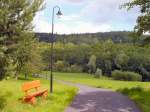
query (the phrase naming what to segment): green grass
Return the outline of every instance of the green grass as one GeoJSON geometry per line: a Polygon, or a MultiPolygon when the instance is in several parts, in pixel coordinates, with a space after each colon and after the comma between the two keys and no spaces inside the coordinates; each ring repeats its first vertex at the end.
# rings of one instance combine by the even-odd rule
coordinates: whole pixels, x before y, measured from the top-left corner
{"type": "MultiPolygon", "coordinates": [[[[150,82],[137,82],[121,81],[117,81],[110,78],[103,77],[99,79],[97,79],[92,76],[88,74],[82,73],[55,73],[54,75],[56,79],[67,81],[73,82],[76,83],[85,84],[87,85],[96,87],[101,88],[106,88],[121,92],[126,95],[127,95],[137,103],[143,112],[150,112],[150,82]],[[142,88],[139,92],[137,89],[137,88],[142,88]]],[[[45,74],[47,73],[46,71],[45,74]]]]}
{"type": "MultiPolygon", "coordinates": [[[[37,104],[35,105],[26,104],[21,102],[21,98],[22,98],[24,94],[21,90],[21,85],[26,81],[22,80],[18,80],[18,81],[10,79],[11,80],[6,80],[0,81],[0,112],[62,112],[65,108],[72,100],[76,93],[77,89],[77,88],[66,85],[61,84],[57,82],[54,83],[54,92],[52,95],[48,95],[47,99],[43,100],[42,98],[37,98],[37,104]]],[[[42,86],[42,87],[50,89],[49,88],[49,81],[43,80],[41,80],[42,86]]]]}
{"type": "Polygon", "coordinates": [[[95,78],[91,75],[84,73],[54,73],[54,77],[57,79],[62,79],[60,80],[68,81],[76,83],[85,84],[87,85],[96,87],[101,88],[106,88],[114,90],[126,88],[139,87],[139,86],[146,89],[150,89],[150,82],[142,82],[126,81],[119,81],[111,79],[112,78],[103,77],[99,79],[95,78]]]}
{"type": "Polygon", "coordinates": [[[118,90],[120,92],[123,94],[127,95],[139,105],[140,109],[144,112],[150,112],[150,105],[149,107],[150,103],[150,90],[148,89],[144,89],[139,87],[136,87],[132,88],[128,89],[130,88],[126,88],[118,90]]]}
{"type": "MultiPolygon", "coordinates": [[[[21,102],[20,98],[22,98],[24,94],[21,90],[21,85],[26,81],[22,80],[18,80],[18,81],[10,79],[11,80],[6,80],[0,81],[0,112],[63,112],[65,108],[72,100],[76,93],[77,89],[77,88],[70,86],[61,84],[56,81],[55,80],[54,87],[54,93],[53,95],[49,95],[47,99],[43,100],[39,98],[36,105],[25,104],[21,102]]],[[[144,112],[150,112],[150,82],[137,82],[121,81],[117,81],[110,78],[103,77],[99,79],[97,79],[92,76],[88,74],[82,73],[54,73],[54,75],[55,79],[56,79],[73,82],[75,83],[79,83],[100,88],[106,88],[121,92],[122,93],[129,96],[132,99],[136,102],[143,111],[144,112]],[[138,89],[138,88],[142,88],[143,89],[138,89]]],[[[47,88],[49,88],[49,81],[43,80],[41,80],[42,84],[42,87],[47,88]]],[[[41,74],[48,74],[48,72],[44,72],[41,74]]]]}

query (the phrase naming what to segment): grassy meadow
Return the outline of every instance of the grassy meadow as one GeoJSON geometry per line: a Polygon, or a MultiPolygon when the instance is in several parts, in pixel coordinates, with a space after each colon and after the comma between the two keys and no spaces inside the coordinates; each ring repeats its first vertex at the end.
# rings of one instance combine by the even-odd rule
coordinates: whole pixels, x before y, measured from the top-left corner
{"type": "Polygon", "coordinates": [[[95,79],[92,75],[84,73],[55,73],[54,75],[55,79],[60,79],[66,81],[74,82],[75,83],[85,84],[87,85],[96,87],[101,88],[106,88],[114,90],[127,88],[140,87],[147,89],[150,89],[150,82],[143,82],[127,81],[122,81],[114,80],[110,78],[104,77],[99,78],[101,79],[96,78],[95,79]]]}
{"type": "MultiPolygon", "coordinates": [[[[46,100],[44,100],[41,98],[37,98],[37,104],[33,105],[22,103],[21,98],[22,98],[24,94],[21,89],[21,85],[26,81],[22,80],[18,80],[18,81],[10,79],[11,80],[6,80],[0,81],[0,112],[61,112],[69,105],[76,93],[77,89],[78,88],[76,88],[66,85],[61,84],[57,82],[54,83],[54,93],[51,95],[49,94],[46,100]]],[[[39,79],[41,80],[42,87],[50,89],[49,88],[49,81],[39,79]]]]}
{"type": "MultiPolygon", "coordinates": [[[[17,81],[12,79],[0,81],[0,90],[1,88],[0,97],[0,112],[38,112],[36,111],[45,112],[63,112],[66,106],[69,105],[75,95],[77,91],[76,87],[69,86],[67,85],[61,84],[56,80],[61,80],[73,82],[87,85],[99,88],[103,88],[112,89],[113,91],[117,91],[129,96],[132,99],[137,103],[143,112],[149,112],[150,110],[150,106],[149,108],[150,102],[150,83],[148,82],[118,81],[106,77],[102,77],[98,79],[93,77],[92,75],[84,73],[60,73],[56,72],[55,74],[54,72],[54,78],[56,79],[54,82],[54,94],[48,96],[46,100],[40,99],[42,98],[37,98],[37,104],[35,105],[26,104],[21,102],[21,98],[22,98],[24,94],[21,90],[21,85],[26,81],[22,79],[20,79],[17,81]]],[[[49,81],[42,79],[40,79],[42,84],[42,87],[50,89],[49,88],[49,81]]],[[[43,75],[49,75],[49,72],[42,72],[43,75]]]]}

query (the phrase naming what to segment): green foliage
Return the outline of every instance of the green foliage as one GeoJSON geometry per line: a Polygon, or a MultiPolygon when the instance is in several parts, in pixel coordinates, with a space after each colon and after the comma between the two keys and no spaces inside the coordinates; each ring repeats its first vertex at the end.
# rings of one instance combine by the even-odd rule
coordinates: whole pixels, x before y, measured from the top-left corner
{"type": "Polygon", "coordinates": [[[64,68],[65,66],[63,61],[59,61],[59,60],[55,63],[55,67],[56,71],[60,71],[58,72],[64,71],[64,68]]]}
{"type": "Polygon", "coordinates": [[[26,75],[29,74],[39,73],[40,71],[44,69],[43,66],[42,57],[41,56],[41,52],[39,48],[39,43],[35,41],[29,45],[30,47],[30,49],[26,49],[31,52],[28,52],[30,53],[25,55],[27,56],[28,55],[28,59],[25,63],[23,67],[22,68],[21,72],[26,75]]]}
{"type": "Polygon", "coordinates": [[[116,62],[117,67],[121,69],[125,68],[124,67],[124,66],[127,67],[129,59],[129,56],[126,56],[128,55],[123,52],[121,52],[121,53],[117,55],[115,60],[116,62]]]}
{"type": "Polygon", "coordinates": [[[132,95],[138,92],[142,92],[144,89],[140,87],[133,87],[131,88],[130,89],[128,88],[120,89],[116,90],[126,95],[132,95]]]}
{"type": "MultiPolygon", "coordinates": [[[[114,43],[110,40],[106,41],[91,45],[83,44],[81,45],[77,45],[72,43],[64,44],[60,43],[56,43],[54,47],[55,55],[55,59],[54,61],[55,63],[60,60],[65,64],[64,67],[64,71],[72,72],[70,67],[73,65],[76,65],[82,68],[82,72],[86,72],[86,73],[90,72],[95,73],[96,71],[96,67],[101,69],[103,73],[103,75],[110,76],[112,71],[118,69],[125,71],[133,71],[141,74],[142,76],[143,81],[146,80],[150,80],[150,76],[148,75],[150,72],[150,46],[148,45],[143,47],[135,44],[129,43],[117,43],[119,44],[114,43]]],[[[42,43],[41,47],[43,51],[42,54],[43,61],[45,64],[45,70],[47,70],[49,64],[50,56],[50,51],[49,44],[43,43],[42,43]]]]}
{"type": "Polygon", "coordinates": [[[82,70],[81,66],[75,65],[71,65],[71,67],[70,68],[72,73],[78,73],[82,72],[82,70]]]}
{"type": "MultiPolygon", "coordinates": [[[[2,53],[4,56],[6,58],[2,60],[6,62],[0,62],[1,69],[2,68],[0,71],[0,76],[4,76],[5,74],[5,70],[9,69],[10,66],[15,69],[16,73],[16,79],[18,76],[19,72],[21,72],[23,67],[29,62],[29,55],[31,51],[31,45],[33,48],[32,44],[34,35],[31,32],[33,28],[32,23],[32,21],[37,11],[41,10],[42,8],[42,6],[43,0],[1,0],[0,3],[0,17],[1,15],[0,22],[0,48],[1,48],[5,48],[5,52],[0,50],[0,54],[2,53]]],[[[0,60],[1,60],[2,57],[0,55],[0,60]]]]}
{"type": "Polygon", "coordinates": [[[13,62],[15,66],[14,67],[14,71],[16,72],[15,75],[16,79],[18,78],[18,74],[22,72],[22,73],[26,75],[28,74],[37,73],[41,70],[42,70],[42,63],[41,54],[39,48],[39,42],[38,44],[37,40],[33,39],[32,36],[28,35],[26,36],[28,37],[22,37],[22,39],[19,43],[16,50],[12,55],[13,62]]]}
{"type": "Polygon", "coordinates": [[[64,62],[62,61],[57,61],[55,64],[55,69],[58,71],[63,71],[64,67],[64,62]]]}
{"type": "MultiPolygon", "coordinates": [[[[109,31],[111,32],[106,32],[90,33],[81,33],[77,34],[79,33],[71,34],[55,34],[56,40],[58,42],[60,42],[64,44],[65,45],[69,43],[71,43],[79,45],[85,44],[90,45],[96,44],[102,41],[111,40],[109,39],[113,40],[114,43],[126,43],[131,42],[129,36],[129,34],[132,32],[126,31],[109,31]]],[[[36,33],[37,39],[38,37],[41,42],[49,42],[49,33],[36,33]]]]}
{"type": "Polygon", "coordinates": [[[117,90],[123,94],[127,95],[133,100],[137,103],[142,110],[144,112],[149,112],[150,108],[149,106],[150,98],[149,93],[150,95],[150,90],[149,89],[145,89],[141,87],[137,86],[138,87],[128,88],[119,89],[117,90]]]}
{"type": "Polygon", "coordinates": [[[65,63],[63,62],[65,61],[62,61],[58,60],[55,64],[55,71],[62,72],[67,72],[78,73],[82,72],[82,67],[78,65],[75,64],[69,65],[65,63]]]}
{"type": "Polygon", "coordinates": [[[96,56],[94,55],[92,55],[89,60],[88,65],[89,69],[89,73],[95,73],[96,69],[96,56]]]}
{"type": "Polygon", "coordinates": [[[114,72],[113,70],[112,77],[117,80],[131,81],[141,81],[142,79],[142,78],[138,73],[130,72],[125,72],[117,70],[115,70],[114,72]]]}
{"type": "Polygon", "coordinates": [[[141,14],[137,19],[137,24],[135,28],[136,31],[138,35],[141,35],[145,32],[150,32],[150,1],[148,0],[134,0],[130,2],[123,5],[123,7],[127,7],[128,11],[129,10],[134,7],[139,6],[141,14]]]}
{"type": "Polygon", "coordinates": [[[102,70],[98,68],[97,69],[94,75],[95,78],[101,78],[102,76],[102,70]]]}
{"type": "Polygon", "coordinates": [[[4,78],[6,70],[5,65],[6,67],[7,61],[6,57],[4,53],[4,49],[0,47],[0,80],[2,80],[4,78]]]}

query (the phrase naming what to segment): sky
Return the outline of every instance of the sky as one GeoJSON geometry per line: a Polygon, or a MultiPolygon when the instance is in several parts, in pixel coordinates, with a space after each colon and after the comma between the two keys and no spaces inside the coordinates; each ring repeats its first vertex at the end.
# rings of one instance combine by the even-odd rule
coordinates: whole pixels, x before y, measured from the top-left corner
{"type": "MultiPolygon", "coordinates": [[[[51,32],[52,22],[52,10],[54,6],[58,5],[61,9],[61,10],[63,14],[59,19],[56,15],[55,18],[55,28],[54,32],[60,34],[81,33],[92,33],[99,32],[120,31],[132,31],[136,23],[136,19],[139,14],[139,12],[138,8],[135,8],[129,11],[125,9],[120,9],[119,6],[129,1],[130,0],[45,0],[44,3],[45,8],[41,11],[37,13],[33,21],[34,29],[35,32],[44,32],[48,33],[51,32]]],[[[55,12],[56,14],[58,10],[56,7],[55,12]]]]}

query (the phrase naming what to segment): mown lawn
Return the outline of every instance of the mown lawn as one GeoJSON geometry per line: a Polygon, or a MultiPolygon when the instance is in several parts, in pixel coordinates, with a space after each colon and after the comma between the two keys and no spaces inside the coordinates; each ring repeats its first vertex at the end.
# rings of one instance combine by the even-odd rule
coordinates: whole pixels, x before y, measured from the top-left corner
{"type": "Polygon", "coordinates": [[[113,80],[110,78],[103,77],[99,79],[95,78],[91,75],[84,73],[55,73],[54,75],[56,79],[60,79],[62,80],[69,81],[82,84],[86,84],[87,85],[96,87],[101,88],[107,88],[115,90],[120,89],[128,88],[137,87],[141,87],[146,89],[150,89],[150,82],[137,82],[129,81],[131,82],[127,81],[119,81],[113,80]]]}
{"type": "MultiPolygon", "coordinates": [[[[92,78],[94,77],[88,74],[80,73],[55,73],[54,75],[56,80],[57,79],[66,81],[70,81],[76,83],[85,84],[87,85],[96,87],[101,88],[106,88],[121,92],[127,95],[136,102],[143,111],[144,112],[150,112],[150,82],[137,82],[121,81],[117,81],[109,78],[103,77],[100,79],[92,78]]],[[[47,72],[44,73],[47,74],[47,72]]]]}
{"type": "MultiPolygon", "coordinates": [[[[35,105],[26,104],[21,102],[21,98],[22,98],[24,94],[21,89],[21,85],[25,82],[24,80],[20,80],[16,81],[17,80],[8,79],[10,80],[6,80],[0,81],[0,112],[63,112],[66,106],[71,102],[77,91],[77,88],[76,88],[66,85],[61,84],[57,82],[54,83],[54,93],[51,95],[49,94],[46,100],[44,100],[40,98],[37,99],[37,104],[35,105]]],[[[50,89],[49,88],[49,81],[43,80],[40,79],[42,83],[42,87],[50,89]]]]}

